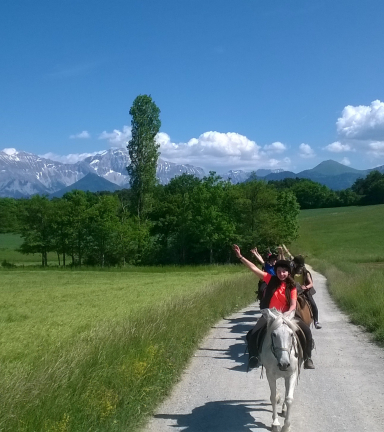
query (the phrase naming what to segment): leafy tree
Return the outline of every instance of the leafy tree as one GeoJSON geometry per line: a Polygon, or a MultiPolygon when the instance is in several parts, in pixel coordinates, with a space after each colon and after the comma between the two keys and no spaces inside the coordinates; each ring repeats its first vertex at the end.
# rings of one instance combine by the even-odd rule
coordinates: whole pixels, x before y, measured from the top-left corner
{"type": "Polygon", "coordinates": [[[75,190],[64,194],[63,199],[67,206],[68,221],[70,228],[68,235],[68,246],[72,259],[72,264],[81,266],[89,243],[88,230],[88,210],[91,205],[90,201],[93,199],[91,193],[86,193],[80,190],[75,190]]]}
{"type": "Polygon", "coordinates": [[[5,233],[16,232],[18,228],[18,201],[12,198],[0,198],[0,233],[5,233]]]}
{"type": "Polygon", "coordinates": [[[25,254],[34,253],[41,253],[42,266],[47,266],[47,253],[53,249],[52,209],[52,202],[45,196],[34,195],[31,199],[24,200],[23,199],[19,214],[19,222],[20,232],[23,242],[19,249],[20,252],[25,254]]]}
{"type": "Polygon", "coordinates": [[[384,203],[384,174],[381,174],[379,171],[375,170],[369,173],[365,178],[357,179],[351,188],[353,192],[357,193],[360,197],[360,203],[364,205],[375,204],[379,204],[384,203]]]}
{"type": "Polygon", "coordinates": [[[237,223],[237,231],[238,241],[242,246],[248,250],[256,245],[262,248],[267,248],[268,246],[276,244],[276,239],[278,236],[278,228],[276,222],[277,217],[276,213],[277,197],[278,195],[276,189],[262,181],[255,181],[248,182],[236,185],[237,196],[233,206],[235,214],[232,216],[237,223]]]}
{"type": "MultiPolygon", "coordinates": [[[[197,254],[200,258],[197,262],[206,262],[213,263],[228,249],[235,238],[235,223],[228,211],[229,207],[228,203],[229,191],[231,187],[230,183],[223,180],[212,171],[209,176],[204,178],[202,182],[194,189],[192,198],[194,214],[191,223],[193,231],[194,249],[197,254]]],[[[220,262],[224,259],[221,257],[220,262]]]]}
{"type": "Polygon", "coordinates": [[[139,95],[134,101],[129,113],[132,117],[131,123],[132,129],[132,137],[127,146],[130,158],[130,165],[126,168],[130,177],[130,184],[132,191],[132,197],[137,216],[140,220],[148,208],[148,201],[156,183],[156,168],[159,155],[158,149],[160,145],[156,143],[155,138],[160,129],[161,123],[159,116],[160,110],[149,95],[139,95]]]}
{"type": "Polygon", "coordinates": [[[360,200],[360,196],[350,188],[344,190],[336,191],[336,196],[337,194],[341,206],[351,206],[358,205],[360,200]]]}
{"type": "Polygon", "coordinates": [[[179,263],[184,264],[192,260],[191,251],[193,229],[192,224],[195,208],[193,199],[194,191],[202,181],[193,175],[183,174],[174,178],[165,186],[158,186],[156,192],[156,204],[154,209],[151,214],[151,218],[154,224],[152,233],[156,238],[158,252],[159,262],[164,263],[179,263]]]}
{"type": "Polygon", "coordinates": [[[62,264],[65,268],[67,262],[66,259],[67,256],[70,252],[70,245],[71,237],[73,230],[72,222],[70,218],[70,206],[67,200],[63,199],[53,199],[52,202],[52,217],[53,239],[53,250],[55,250],[58,255],[59,264],[60,266],[60,253],[62,256],[62,264]]]}
{"type": "Polygon", "coordinates": [[[308,209],[330,207],[340,204],[336,193],[327,187],[311,180],[303,179],[302,181],[298,182],[292,186],[291,190],[295,195],[300,205],[301,209],[308,209]]]}
{"type": "Polygon", "coordinates": [[[88,245],[88,249],[86,252],[86,264],[99,264],[102,268],[106,264],[115,264],[118,260],[115,251],[115,234],[119,221],[117,214],[118,206],[118,197],[110,195],[100,195],[97,202],[88,208],[87,213],[88,224],[87,233],[89,238],[88,245]]]}
{"type": "Polygon", "coordinates": [[[276,224],[279,237],[276,239],[275,244],[289,243],[297,238],[298,234],[299,227],[298,220],[298,216],[300,211],[300,207],[296,197],[293,192],[288,190],[279,192],[277,199],[277,205],[275,213],[277,215],[277,219],[276,224]]]}

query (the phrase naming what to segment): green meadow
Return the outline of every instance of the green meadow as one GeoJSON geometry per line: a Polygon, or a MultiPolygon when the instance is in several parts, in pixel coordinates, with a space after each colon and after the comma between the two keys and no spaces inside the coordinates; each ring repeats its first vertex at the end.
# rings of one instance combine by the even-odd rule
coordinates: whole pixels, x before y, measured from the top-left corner
{"type": "Polygon", "coordinates": [[[255,279],[240,266],[213,266],[97,270],[43,269],[29,267],[1,270],[0,341],[0,362],[2,372],[0,376],[0,431],[70,432],[91,431],[136,431],[158,403],[167,395],[196,348],[199,341],[219,319],[254,300],[255,279]]]}
{"type": "Polygon", "coordinates": [[[384,231],[383,227],[384,213],[384,204],[375,206],[351,207],[309,210],[300,211],[300,237],[291,247],[293,251],[307,256],[306,260],[316,269],[327,277],[330,291],[340,308],[348,314],[352,322],[363,326],[373,334],[374,339],[380,343],[384,343],[384,231]]]}

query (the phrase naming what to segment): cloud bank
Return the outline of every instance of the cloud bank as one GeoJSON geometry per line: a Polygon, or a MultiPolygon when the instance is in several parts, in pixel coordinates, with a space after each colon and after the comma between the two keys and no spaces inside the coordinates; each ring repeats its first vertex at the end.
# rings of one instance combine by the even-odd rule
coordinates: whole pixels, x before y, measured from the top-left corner
{"type": "Polygon", "coordinates": [[[85,159],[90,156],[94,156],[103,152],[99,151],[98,152],[86,153],[80,153],[64,155],[59,155],[55,153],[51,152],[45,153],[47,154],[39,155],[39,156],[43,158],[52,160],[60,162],[66,164],[71,164],[79,162],[85,159]]]}
{"type": "MultiPolygon", "coordinates": [[[[156,139],[160,146],[160,157],[168,161],[181,164],[190,164],[202,167],[209,170],[216,170],[222,172],[227,169],[242,169],[249,170],[272,167],[286,168],[290,165],[290,158],[277,158],[276,155],[281,155],[287,150],[287,146],[280,142],[274,142],[263,147],[259,145],[254,141],[241,134],[230,132],[225,133],[214,131],[208,131],[195,138],[191,138],[189,141],[177,143],[172,141],[170,135],[164,132],[158,133],[156,139]]],[[[97,137],[101,140],[106,140],[111,147],[120,148],[126,147],[127,143],[131,138],[131,128],[128,126],[123,126],[122,130],[115,129],[111,132],[104,131],[97,137]]]]}
{"type": "Polygon", "coordinates": [[[326,150],[333,152],[356,151],[361,151],[373,156],[384,156],[384,103],[379,100],[375,100],[368,106],[361,105],[357,106],[348,105],[343,109],[341,117],[337,120],[336,124],[339,140],[325,147],[326,150]]]}

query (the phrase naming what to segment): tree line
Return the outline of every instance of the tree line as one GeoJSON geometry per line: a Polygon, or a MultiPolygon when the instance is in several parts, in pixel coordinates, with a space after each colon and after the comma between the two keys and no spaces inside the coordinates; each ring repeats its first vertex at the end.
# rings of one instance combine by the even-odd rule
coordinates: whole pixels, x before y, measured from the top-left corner
{"type": "Polygon", "coordinates": [[[372,171],[364,178],[357,179],[351,188],[335,191],[326,186],[308,179],[300,178],[289,178],[277,181],[270,181],[268,182],[279,190],[289,190],[294,194],[299,204],[301,209],[309,209],[361,205],[367,205],[380,204],[384,203],[384,175],[377,171],[372,171]]]}
{"type": "Polygon", "coordinates": [[[226,263],[232,260],[231,244],[238,243],[249,249],[256,244],[262,247],[292,241],[297,235],[299,206],[292,192],[279,190],[261,181],[255,181],[234,185],[212,173],[203,179],[184,174],[171,180],[166,186],[156,185],[147,197],[146,209],[139,216],[137,212],[137,201],[134,191],[127,189],[111,193],[94,193],[79,191],[69,192],[61,198],[49,199],[45,196],[36,195],[28,199],[0,198],[1,232],[12,232],[21,234],[23,242],[19,250],[25,254],[36,253],[41,255],[42,266],[47,265],[47,252],[56,252],[59,265],[106,265],[145,264],[149,265],[226,263]]]}
{"type": "Polygon", "coordinates": [[[225,263],[232,261],[231,244],[238,243],[246,250],[256,245],[262,248],[281,243],[290,243],[298,234],[298,214],[300,209],[384,203],[384,174],[373,171],[364,179],[358,179],[351,189],[335,192],[324,186],[307,179],[288,179],[266,183],[257,179],[234,185],[213,173],[202,179],[184,174],[171,180],[167,185],[154,184],[140,205],[134,188],[114,192],[96,193],[72,191],[59,198],[49,199],[45,196],[36,195],[28,199],[0,198],[0,233],[12,232],[20,234],[23,241],[19,251],[26,254],[40,254],[42,265],[47,265],[48,252],[56,252],[58,264],[63,266],[144,264],[148,265],[225,263]]]}

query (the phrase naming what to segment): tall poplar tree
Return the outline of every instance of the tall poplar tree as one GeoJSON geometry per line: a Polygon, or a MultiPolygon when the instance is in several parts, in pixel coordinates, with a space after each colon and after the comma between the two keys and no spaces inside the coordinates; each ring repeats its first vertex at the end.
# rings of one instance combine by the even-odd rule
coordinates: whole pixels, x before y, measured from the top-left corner
{"type": "Polygon", "coordinates": [[[132,192],[132,202],[139,221],[141,220],[147,209],[148,205],[148,200],[156,183],[156,168],[159,155],[158,145],[155,138],[161,127],[160,114],[160,110],[150,96],[146,95],[138,95],[134,101],[129,113],[132,117],[131,123],[132,129],[132,137],[127,146],[130,159],[130,165],[126,168],[130,177],[130,184],[132,192]]]}

